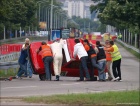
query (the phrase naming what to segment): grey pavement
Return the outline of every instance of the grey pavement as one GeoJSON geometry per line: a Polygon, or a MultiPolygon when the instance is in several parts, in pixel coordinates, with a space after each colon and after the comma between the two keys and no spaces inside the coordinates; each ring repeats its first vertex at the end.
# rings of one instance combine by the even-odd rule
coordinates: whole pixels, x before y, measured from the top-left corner
{"type": "MultiPolygon", "coordinates": [[[[122,46],[118,45],[123,58],[122,59],[122,64],[121,68],[122,72],[122,82],[107,81],[105,82],[92,81],[86,82],[77,82],[76,80],[80,78],[76,77],[61,77],[61,81],[40,81],[38,75],[34,75],[33,78],[24,78],[20,80],[21,79],[14,79],[11,81],[1,81],[0,96],[3,97],[17,97],[36,96],[42,96],[60,94],[82,93],[103,92],[108,91],[113,91],[132,90],[139,89],[139,60],[123,48],[122,46]]],[[[55,79],[55,77],[52,78],[55,79]]]]}

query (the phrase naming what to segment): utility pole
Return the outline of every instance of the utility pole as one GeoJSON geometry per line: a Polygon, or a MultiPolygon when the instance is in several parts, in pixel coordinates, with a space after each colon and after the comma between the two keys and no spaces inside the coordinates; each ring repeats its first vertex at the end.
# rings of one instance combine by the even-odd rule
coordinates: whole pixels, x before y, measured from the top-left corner
{"type": "Polygon", "coordinates": [[[4,28],[4,41],[6,39],[5,34],[5,25],[4,28]]]}
{"type": "Polygon", "coordinates": [[[89,23],[89,33],[90,31],[90,21],[89,23]]]}
{"type": "Polygon", "coordinates": [[[53,12],[53,0],[51,0],[51,11],[50,20],[51,18],[50,25],[50,39],[48,40],[51,40],[52,36],[52,24],[53,12]]]}

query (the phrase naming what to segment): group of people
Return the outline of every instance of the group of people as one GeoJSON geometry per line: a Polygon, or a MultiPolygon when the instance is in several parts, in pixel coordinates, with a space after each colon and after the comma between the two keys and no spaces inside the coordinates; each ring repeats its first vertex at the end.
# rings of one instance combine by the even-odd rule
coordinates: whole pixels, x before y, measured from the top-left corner
{"type": "Polygon", "coordinates": [[[121,74],[121,67],[120,69],[121,63],[121,58],[122,58],[118,48],[117,45],[115,45],[113,41],[106,40],[105,44],[101,44],[100,41],[96,41],[96,43],[95,45],[90,42],[86,39],[80,39],[82,40],[76,39],[75,38],[74,54],[73,52],[74,58],[71,60],[75,60],[75,59],[77,55],[80,61],[80,69],[79,67],[80,73],[80,79],[77,81],[84,81],[84,71],[85,73],[86,81],[87,81],[91,80],[92,75],[93,77],[94,77],[94,68],[96,68],[98,69],[98,73],[99,81],[106,81],[106,79],[110,81],[113,80],[113,77],[110,70],[111,62],[112,64],[112,69],[114,77],[114,81],[122,81],[121,74]],[[92,74],[91,78],[90,76],[87,65],[88,59],[92,66],[92,68],[91,70],[92,74]],[[105,70],[107,67],[108,78],[106,78],[106,74],[105,70]]]}
{"type": "MultiPolygon", "coordinates": [[[[89,81],[94,79],[94,69],[97,68],[98,72],[99,81],[104,81],[109,80],[109,81],[113,80],[113,77],[114,75],[114,81],[122,81],[121,74],[121,58],[122,58],[118,48],[117,45],[115,45],[113,41],[106,40],[105,44],[101,44],[100,41],[96,41],[96,44],[91,44],[93,43],[88,41],[90,40],[84,39],[76,39],[78,38],[74,39],[75,44],[74,46],[73,57],[75,58],[71,58],[71,61],[75,61],[76,57],[78,56],[80,63],[79,67],[80,79],[77,81],[89,81]],[[91,70],[91,74],[89,74],[88,68],[87,63],[88,65],[88,61],[91,65],[90,70],[91,70]],[[112,62],[112,72],[110,71],[110,68],[112,62]],[[107,72],[108,76],[107,78],[106,74],[107,72]],[[85,80],[84,77],[84,72],[85,74],[85,80]],[[113,76],[112,76],[111,72],[112,73],[113,72],[113,76]],[[106,69],[107,71],[104,70],[106,69]]],[[[51,75],[51,64],[53,64],[54,72],[56,79],[54,80],[59,81],[60,79],[61,69],[63,58],[62,50],[63,48],[63,40],[61,39],[55,39],[52,44],[49,44],[46,42],[45,41],[41,42],[41,45],[37,51],[36,51],[38,55],[40,54],[42,58],[42,60],[44,64],[46,76],[46,79],[44,80],[48,81],[52,80],[51,75]]],[[[16,77],[21,79],[21,75],[24,74],[30,78],[32,77],[32,72],[30,62],[28,61],[28,57],[27,48],[29,47],[30,43],[28,38],[26,38],[25,41],[25,43],[22,48],[20,56],[18,61],[20,66],[19,70],[16,77]]]]}

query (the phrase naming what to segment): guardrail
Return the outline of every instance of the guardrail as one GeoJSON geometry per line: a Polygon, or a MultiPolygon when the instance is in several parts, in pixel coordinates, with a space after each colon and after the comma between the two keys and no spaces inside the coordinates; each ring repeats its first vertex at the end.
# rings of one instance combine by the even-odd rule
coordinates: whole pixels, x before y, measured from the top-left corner
{"type": "Polygon", "coordinates": [[[119,42],[124,45],[124,46],[133,50],[137,52],[138,53],[140,53],[140,50],[139,49],[127,44],[122,41],[117,39],[117,42],[119,42]]]}
{"type": "Polygon", "coordinates": [[[0,62],[4,62],[16,60],[19,58],[20,52],[14,52],[14,53],[3,55],[0,56],[0,62]]]}
{"type": "Polygon", "coordinates": [[[21,41],[24,42],[25,38],[29,38],[31,41],[36,40],[47,40],[49,38],[46,36],[22,36],[24,37],[13,38],[2,40],[0,40],[0,44],[9,43],[13,42],[11,43],[15,42],[19,41],[17,42],[21,41]]]}
{"type": "Polygon", "coordinates": [[[0,69],[3,70],[1,69],[5,70],[5,74],[7,74],[9,68],[10,69],[11,68],[15,70],[13,70],[15,74],[16,72],[16,68],[20,68],[19,67],[18,61],[12,61],[8,62],[0,62],[0,69]]]}

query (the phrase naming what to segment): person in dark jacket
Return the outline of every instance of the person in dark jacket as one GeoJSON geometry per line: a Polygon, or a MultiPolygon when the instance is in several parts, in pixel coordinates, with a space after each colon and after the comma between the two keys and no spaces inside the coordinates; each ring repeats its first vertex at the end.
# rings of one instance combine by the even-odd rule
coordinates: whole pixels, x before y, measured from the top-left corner
{"type": "Polygon", "coordinates": [[[106,66],[106,57],[105,52],[103,47],[100,43],[100,41],[96,41],[96,47],[98,48],[97,59],[98,64],[101,68],[102,69],[98,69],[98,73],[99,81],[105,81],[106,79],[106,75],[104,71],[106,66]]]}
{"type": "Polygon", "coordinates": [[[16,76],[16,78],[21,78],[21,75],[27,71],[27,67],[26,66],[28,54],[27,51],[27,47],[30,45],[27,43],[26,42],[25,47],[24,46],[21,50],[21,52],[18,62],[20,66],[19,70],[16,76]]]}
{"type": "Polygon", "coordinates": [[[86,39],[84,40],[83,41],[84,47],[88,54],[89,61],[90,61],[92,65],[91,68],[91,79],[94,80],[94,69],[95,67],[100,70],[101,70],[101,68],[97,63],[97,56],[96,51],[97,51],[95,46],[93,49],[93,45],[89,43],[90,42],[86,39]]]}

